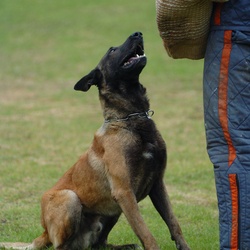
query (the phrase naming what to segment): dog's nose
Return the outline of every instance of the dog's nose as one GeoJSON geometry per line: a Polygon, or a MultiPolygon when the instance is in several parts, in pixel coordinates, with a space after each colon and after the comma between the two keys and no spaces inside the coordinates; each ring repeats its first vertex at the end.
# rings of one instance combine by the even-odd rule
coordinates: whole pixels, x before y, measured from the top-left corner
{"type": "Polygon", "coordinates": [[[136,32],[131,35],[133,37],[142,37],[143,34],[140,32],[136,32]]]}

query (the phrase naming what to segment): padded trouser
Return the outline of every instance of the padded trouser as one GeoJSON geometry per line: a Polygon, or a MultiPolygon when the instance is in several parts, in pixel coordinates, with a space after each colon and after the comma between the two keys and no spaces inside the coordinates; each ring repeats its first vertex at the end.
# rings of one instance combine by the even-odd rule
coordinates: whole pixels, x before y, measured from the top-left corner
{"type": "Polygon", "coordinates": [[[219,211],[220,241],[220,249],[226,250],[233,249],[250,250],[250,33],[238,31],[224,30],[214,30],[210,32],[205,58],[204,73],[204,112],[208,154],[214,166],[215,178],[219,211]]]}

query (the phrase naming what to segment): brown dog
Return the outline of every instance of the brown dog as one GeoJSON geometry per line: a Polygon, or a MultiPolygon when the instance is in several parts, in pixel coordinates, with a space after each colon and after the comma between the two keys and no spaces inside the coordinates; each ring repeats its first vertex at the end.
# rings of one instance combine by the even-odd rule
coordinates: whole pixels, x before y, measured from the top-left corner
{"type": "Polygon", "coordinates": [[[155,250],[159,249],[154,238],[148,229],[139,211],[137,203],[149,195],[155,207],[169,228],[172,238],[175,242],[178,249],[187,250],[189,248],[183,237],[180,227],[172,211],[168,195],[163,181],[163,177],[166,164],[166,149],[165,144],[153,121],[150,117],[149,102],[146,95],[146,90],[139,82],[139,75],[146,64],[146,58],[144,54],[143,41],[141,32],[137,32],[129,36],[122,46],[110,48],[96,68],[78,82],[75,86],[76,90],[86,91],[93,85],[98,86],[101,105],[103,109],[104,123],[96,133],[91,146],[80,158],[62,177],[55,185],[42,196],[42,225],[44,229],[44,233],[33,241],[31,245],[23,246],[16,243],[2,244],[2,246],[11,247],[15,249],[41,249],[51,245],[58,250],[81,250],[89,247],[97,249],[108,246],[112,249],[136,249],[137,245],[115,246],[107,245],[107,237],[123,211],[133,230],[140,240],[144,248],[148,250],[155,250]]]}

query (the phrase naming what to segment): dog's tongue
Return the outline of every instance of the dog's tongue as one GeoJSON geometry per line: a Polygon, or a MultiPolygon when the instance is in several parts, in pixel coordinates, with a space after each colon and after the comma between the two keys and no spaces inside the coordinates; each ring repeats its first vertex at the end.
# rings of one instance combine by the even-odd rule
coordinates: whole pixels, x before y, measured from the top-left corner
{"type": "Polygon", "coordinates": [[[132,61],[137,59],[137,57],[131,57],[130,59],[129,57],[128,63],[132,62],[132,61]]]}
{"type": "Polygon", "coordinates": [[[133,57],[132,57],[127,61],[130,62],[134,60],[139,58],[141,56],[137,55],[133,57]]]}

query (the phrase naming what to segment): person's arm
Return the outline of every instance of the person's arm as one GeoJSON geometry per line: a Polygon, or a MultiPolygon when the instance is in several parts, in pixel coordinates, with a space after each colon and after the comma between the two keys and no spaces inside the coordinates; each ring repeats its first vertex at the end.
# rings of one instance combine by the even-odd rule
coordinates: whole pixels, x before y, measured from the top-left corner
{"type": "Polygon", "coordinates": [[[163,41],[164,46],[169,56],[175,58],[179,58],[200,59],[204,57],[206,46],[206,44],[213,4],[211,0],[156,0],[157,23],[158,27],[159,33],[163,41]]]}

